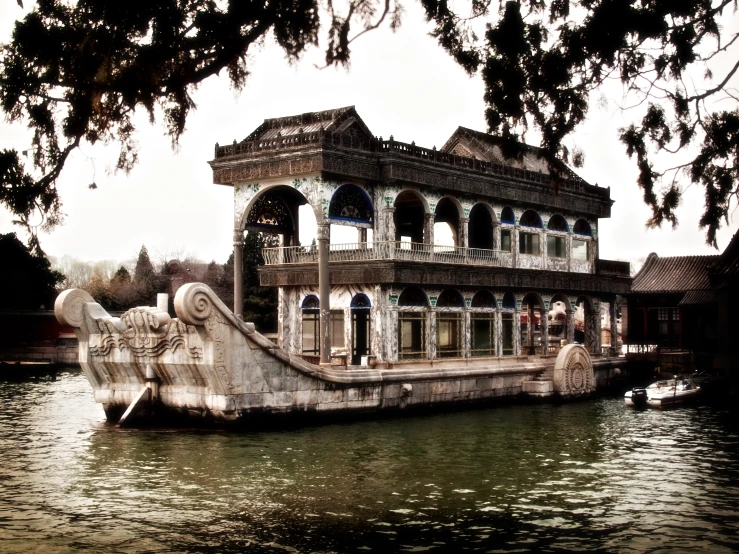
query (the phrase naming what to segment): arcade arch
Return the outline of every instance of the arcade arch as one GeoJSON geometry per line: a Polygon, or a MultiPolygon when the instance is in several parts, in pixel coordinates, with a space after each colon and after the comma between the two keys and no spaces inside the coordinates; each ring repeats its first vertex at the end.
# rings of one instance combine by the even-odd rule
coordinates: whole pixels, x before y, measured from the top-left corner
{"type": "Polygon", "coordinates": [[[494,250],[495,246],[494,226],[495,222],[495,215],[490,206],[482,203],[477,203],[471,208],[469,219],[468,239],[470,248],[494,250]]]}
{"type": "Polygon", "coordinates": [[[442,291],[438,298],[436,306],[437,310],[436,317],[436,350],[438,358],[454,358],[463,357],[464,353],[463,342],[463,320],[464,300],[462,296],[457,290],[450,288],[442,291]]]}
{"type": "Polygon", "coordinates": [[[496,300],[494,296],[490,291],[484,289],[477,292],[473,297],[471,303],[470,327],[471,343],[471,348],[470,353],[472,357],[485,356],[497,356],[496,326],[495,322],[496,314],[496,300]]]}
{"type": "Polygon", "coordinates": [[[425,229],[426,216],[429,212],[425,199],[418,192],[411,190],[405,190],[396,197],[394,205],[395,208],[393,216],[395,231],[395,241],[407,243],[425,243],[430,237],[432,230],[425,229]]]}
{"type": "Polygon", "coordinates": [[[401,293],[398,300],[398,336],[397,340],[399,360],[410,359],[420,359],[427,358],[426,324],[429,303],[425,293],[419,287],[407,287],[401,293]]]}

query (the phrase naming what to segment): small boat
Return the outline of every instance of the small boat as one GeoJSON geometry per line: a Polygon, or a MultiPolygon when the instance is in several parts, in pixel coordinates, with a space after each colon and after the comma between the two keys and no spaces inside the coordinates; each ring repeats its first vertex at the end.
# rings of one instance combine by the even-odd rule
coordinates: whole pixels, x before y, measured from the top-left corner
{"type": "Polygon", "coordinates": [[[631,390],[626,392],[624,396],[626,406],[637,407],[646,407],[661,408],[679,405],[690,402],[696,399],[700,393],[700,387],[694,383],[691,379],[683,378],[677,378],[670,380],[663,380],[657,381],[646,387],[636,387],[631,390]]]}

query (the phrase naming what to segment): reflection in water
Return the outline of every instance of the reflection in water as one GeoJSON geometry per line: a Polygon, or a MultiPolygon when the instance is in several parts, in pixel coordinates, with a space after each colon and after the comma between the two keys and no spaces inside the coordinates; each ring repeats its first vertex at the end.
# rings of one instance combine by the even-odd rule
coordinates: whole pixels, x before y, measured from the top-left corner
{"type": "Polygon", "coordinates": [[[289,552],[494,551],[559,550],[731,552],[739,547],[736,530],[739,526],[739,430],[726,410],[706,406],[663,412],[625,410],[621,399],[603,399],[562,406],[513,406],[451,414],[353,422],[282,431],[244,432],[121,430],[108,426],[82,374],[68,373],[50,383],[0,383],[0,552],[28,551],[187,552],[289,552]]]}

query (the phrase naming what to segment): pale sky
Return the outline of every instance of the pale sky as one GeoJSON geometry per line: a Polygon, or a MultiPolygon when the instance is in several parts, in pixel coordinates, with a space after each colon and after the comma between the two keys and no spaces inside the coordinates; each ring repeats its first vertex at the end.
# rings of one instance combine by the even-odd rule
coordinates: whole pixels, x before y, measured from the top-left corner
{"type": "MultiPolygon", "coordinates": [[[[117,156],[116,145],[85,146],[71,157],[58,183],[67,220],[52,232],[40,234],[42,246],[51,257],[68,255],[86,261],[109,259],[122,261],[134,258],[144,243],[152,254],[183,251],[206,261],[225,262],[232,248],[232,188],[213,184],[208,161],[213,158],[214,144],[242,140],[265,119],[353,105],[374,135],[439,148],[459,125],[485,132],[482,79],[467,76],[427,33],[418,4],[408,1],[402,27],[394,34],[386,28],[368,33],[353,46],[351,68],[316,69],[322,60],[322,51],[314,48],[295,66],[288,65],[279,47],[267,47],[255,53],[246,87],[238,92],[231,90],[226,77],[207,80],[194,95],[198,108],[190,116],[178,148],[174,152],[161,124],[149,125],[145,112],[140,113],[137,137],[140,146],[139,163],[129,175],[109,172],[117,156]],[[94,180],[97,190],[87,188],[94,180]]],[[[586,152],[585,167],[575,170],[588,182],[610,188],[614,202],[611,219],[600,219],[600,256],[609,259],[638,260],[655,251],[662,256],[717,253],[705,244],[705,234],[697,228],[703,205],[703,188],[696,186],[688,187],[678,212],[680,227],[647,230],[644,225],[650,213],[636,184],[636,162],[627,158],[616,132],[634,117],[633,112],[623,113],[617,109],[619,97],[609,97],[607,107],[591,106],[588,122],[577,133],[573,141],[586,152]]],[[[0,148],[26,149],[31,143],[24,127],[0,122],[0,148]]],[[[14,0],[0,0],[0,40],[8,40],[13,20],[29,9],[21,10],[14,0]]],[[[739,211],[718,234],[719,249],[723,249],[739,226],[739,211]]],[[[7,212],[0,210],[0,232],[19,231],[7,212]]]]}

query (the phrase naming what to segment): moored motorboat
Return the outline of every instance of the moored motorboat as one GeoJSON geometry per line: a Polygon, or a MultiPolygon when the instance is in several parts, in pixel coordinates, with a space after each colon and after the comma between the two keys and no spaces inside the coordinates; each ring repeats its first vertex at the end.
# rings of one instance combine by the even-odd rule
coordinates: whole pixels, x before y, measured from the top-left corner
{"type": "Polygon", "coordinates": [[[690,402],[696,399],[700,393],[700,387],[689,378],[677,378],[670,380],[662,380],[654,382],[647,387],[636,387],[625,393],[624,397],[626,406],[639,407],[644,407],[663,408],[682,404],[690,402]]]}

